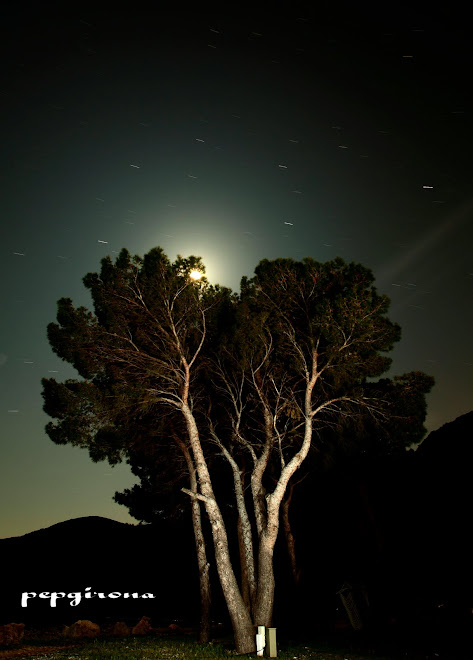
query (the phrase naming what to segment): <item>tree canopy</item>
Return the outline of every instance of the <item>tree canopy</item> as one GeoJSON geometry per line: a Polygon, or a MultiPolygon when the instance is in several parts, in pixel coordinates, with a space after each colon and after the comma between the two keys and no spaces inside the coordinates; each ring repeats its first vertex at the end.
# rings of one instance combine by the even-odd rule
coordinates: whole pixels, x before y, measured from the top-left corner
{"type": "Polygon", "coordinates": [[[45,427],[53,442],[86,447],[93,460],[107,460],[112,464],[126,458],[142,480],[142,495],[161,480],[181,488],[191,500],[195,516],[203,505],[210,522],[219,578],[233,624],[237,649],[243,654],[254,650],[253,625],[270,625],[274,600],[273,554],[283,502],[295,474],[315,446],[324,428],[334,433],[351,433],[359,443],[390,444],[393,450],[420,440],[424,432],[425,396],[433,384],[432,378],[416,372],[392,379],[381,378],[391,366],[389,353],[400,338],[400,327],[388,319],[389,299],[377,293],[372,272],[360,264],[346,263],[340,258],[322,264],[310,258],[298,262],[291,259],[262,260],[251,278],[242,278],[240,294],[189,275],[193,270],[206,271],[198,257],[168,259],[161,248],[154,248],[142,258],[122,250],[114,264],[109,257],[103,259],[100,273],[89,273],[83,280],[92,295],[94,314],[64,297],[58,303],[57,323],[48,325],[48,338],[55,353],[75,367],[81,378],[62,383],[43,378],[44,410],[55,420],[45,427]],[[233,499],[240,547],[241,578],[239,584],[228,551],[227,521],[221,512],[224,502],[213,486],[222,460],[227,466],[233,484],[224,497],[233,499]],[[181,484],[188,474],[190,487],[181,484]],[[165,469],[160,457],[167,457],[165,469]]]}

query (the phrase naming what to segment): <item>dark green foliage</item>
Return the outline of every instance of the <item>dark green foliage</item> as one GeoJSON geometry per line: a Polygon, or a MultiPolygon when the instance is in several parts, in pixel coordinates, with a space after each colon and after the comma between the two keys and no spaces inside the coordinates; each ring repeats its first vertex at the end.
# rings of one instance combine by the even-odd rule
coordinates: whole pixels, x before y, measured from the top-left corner
{"type": "Polygon", "coordinates": [[[114,495],[114,501],[127,507],[131,516],[140,521],[151,523],[164,519],[180,516],[184,511],[188,512],[188,496],[183,494],[180,489],[189,485],[184,462],[177,449],[171,439],[166,440],[148,437],[142,439],[146,441],[135,446],[129,453],[128,462],[134,475],[139,478],[140,483],[114,495]],[[169,457],[174,452],[172,461],[169,457]]]}
{"type": "MultiPolygon", "coordinates": [[[[199,257],[189,257],[170,262],[161,248],[154,248],[142,258],[122,250],[114,263],[109,256],[102,260],[100,273],[86,274],[83,282],[92,294],[94,314],[82,307],[75,309],[70,299],[59,300],[57,322],[48,325],[48,338],[55,353],[75,367],[83,380],[43,380],[44,411],[56,421],[48,423],[46,431],[54,442],[86,447],[94,461],[107,459],[112,465],[126,458],[142,485],[115,497],[149,521],[161,507],[152,503],[166,492],[172,502],[171,492],[186,481],[186,471],[172,435],[185,439],[186,430],[178,413],[182,400],[186,369],[191,365],[190,400],[209,459],[221,453],[211,441],[214,432],[241,464],[243,475],[248,457],[242,438],[256,449],[266,441],[261,406],[273,410],[281,455],[288,455],[302,444],[306,380],[316,364],[317,378],[312,394],[313,424],[316,434],[313,446],[321,452],[336,442],[378,451],[393,451],[419,441],[424,434],[425,398],[434,381],[419,373],[377,380],[392,364],[387,354],[400,338],[400,327],[387,318],[389,299],[377,293],[372,272],[358,264],[347,264],[340,258],[322,264],[308,257],[299,263],[291,259],[261,260],[253,278],[242,278],[240,296],[206,281],[190,282],[189,273],[193,268],[205,272],[199,257]],[[239,417],[235,408],[235,399],[241,403],[239,417]]],[[[267,470],[268,486],[280,459],[275,446],[267,470]]],[[[179,508],[181,500],[176,498],[170,508],[179,508]]]]}
{"type": "Polygon", "coordinates": [[[382,402],[380,409],[383,414],[377,419],[367,421],[364,429],[366,449],[377,454],[396,453],[421,441],[426,432],[424,424],[427,409],[426,396],[434,386],[434,379],[422,372],[412,372],[399,376],[395,376],[392,380],[382,379],[376,383],[369,383],[368,392],[382,402]]]}
{"type": "Polygon", "coordinates": [[[372,382],[389,369],[391,361],[387,354],[400,338],[400,327],[387,318],[389,299],[376,293],[372,272],[357,263],[346,264],[341,258],[323,264],[308,258],[299,263],[290,259],[264,260],[257,266],[253,279],[243,278],[236,341],[238,360],[247,367],[262,360],[265,350],[271,347],[271,358],[258,370],[261,383],[274,384],[263,389],[273,409],[279,399],[280,430],[283,435],[283,448],[298,446],[302,442],[305,382],[316,358],[318,375],[312,396],[313,407],[322,406],[330,399],[337,400],[336,404],[321,408],[313,420],[316,436],[312,445],[320,456],[323,452],[331,453],[335,443],[347,450],[365,451],[375,445],[379,451],[393,451],[419,441],[424,434],[425,396],[433,385],[433,380],[422,374],[410,374],[391,380],[372,382]]]}
{"type": "MultiPolygon", "coordinates": [[[[133,501],[141,494],[143,505],[139,519],[153,520],[156,495],[172,500],[171,509],[181,507],[184,496],[180,493],[180,485],[188,486],[183,459],[170,434],[170,422],[185,440],[185,429],[180,428],[171,404],[178,405],[184,375],[181,351],[190,359],[202,340],[204,324],[209,346],[224,343],[230,338],[236,298],[227,288],[210,286],[204,278],[197,282],[190,282],[188,275],[192,269],[206,272],[200,258],[191,257],[170,262],[160,247],[139,258],[122,249],[114,264],[109,256],[102,260],[100,273],[89,273],[82,279],[92,295],[94,314],[81,307],[75,309],[70,298],[58,301],[57,323],[48,325],[48,338],[55,353],[75,367],[84,380],[69,380],[60,384],[54,379],[43,379],[44,411],[56,421],[47,424],[46,431],[55,443],[86,447],[93,461],[108,460],[112,465],[126,458],[142,485],[133,489],[133,501]],[[163,398],[171,408],[167,410],[158,404],[163,398]],[[148,509],[143,503],[150,502],[148,509]]],[[[117,494],[117,501],[130,505],[130,492],[117,494]]]]}
{"type": "Polygon", "coordinates": [[[389,352],[400,338],[400,328],[386,317],[390,300],[385,296],[379,296],[373,286],[373,274],[359,264],[346,264],[339,258],[323,264],[306,257],[302,262],[296,262],[291,259],[263,260],[255,270],[255,278],[242,281],[242,300],[247,303],[250,315],[257,309],[269,331],[277,338],[281,347],[287,344],[285,333],[292,331],[303,350],[310,352],[316,345],[321,367],[330,366],[334,382],[340,382],[340,373],[343,369],[343,379],[361,382],[366,378],[379,376],[389,368],[391,360],[378,352],[389,352]]]}

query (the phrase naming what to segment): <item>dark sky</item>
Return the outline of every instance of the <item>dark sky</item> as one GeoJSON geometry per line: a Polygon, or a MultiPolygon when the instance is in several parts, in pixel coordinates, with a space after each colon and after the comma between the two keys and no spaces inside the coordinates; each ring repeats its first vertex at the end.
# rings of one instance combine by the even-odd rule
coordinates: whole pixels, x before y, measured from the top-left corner
{"type": "Polygon", "coordinates": [[[289,3],[274,9],[215,12],[208,9],[151,12],[129,2],[127,14],[44,4],[34,11],[21,6],[2,27],[1,122],[1,192],[0,435],[0,537],[19,535],[75,516],[102,515],[129,523],[128,511],[112,502],[113,493],[134,483],[128,468],[91,463],[86,451],[53,445],[44,432],[40,378],[76,376],[72,369],[55,357],[46,339],[46,325],[55,319],[57,299],[66,295],[79,304],[91,305],[81,277],[100,268],[100,259],[125,247],[139,255],[160,244],[172,260],[178,254],[203,256],[210,281],[238,289],[241,275],[251,275],[260,258],[311,256],[321,262],[338,256],[363,263],[374,271],[378,289],[392,298],[390,317],[401,324],[404,336],[394,352],[392,375],[420,369],[437,378],[430,398],[427,426],[431,431],[473,408],[472,294],[473,284],[472,47],[466,17],[449,10],[401,9],[391,3],[379,10],[330,2],[315,9],[289,3]]]}

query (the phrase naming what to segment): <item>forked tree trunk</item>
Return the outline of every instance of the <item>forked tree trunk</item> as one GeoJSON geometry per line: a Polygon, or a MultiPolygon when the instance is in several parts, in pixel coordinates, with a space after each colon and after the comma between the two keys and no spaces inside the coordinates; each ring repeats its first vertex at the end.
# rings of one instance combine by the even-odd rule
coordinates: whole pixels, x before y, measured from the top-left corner
{"type": "MultiPolygon", "coordinates": [[[[193,497],[204,501],[211,525],[217,566],[220,582],[232,623],[237,653],[247,654],[255,651],[255,625],[270,626],[272,621],[275,585],[273,563],[274,548],[278,533],[281,504],[290,480],[307,456],[312,441],[312,421],[315,414],[338,399],[333,399],[323,403],[316,410],[312,410],[312,392],[318,376],[317,365],[317,352],[314,348],[311,374],[307,373],[307,381],[305,393],[305,425],[303,442],[298,452],[283,466],[280,477],[273,492],[263,497],[263,476],[268,460],[271,447],[271,415],[268,408],[264,405],[266,440],[262,454],[255,462],[251,482],[259,542],[257,591],[254,623],[242,597],[231,563],[226,530],[224,520],[214,494],[208,467],[201,445],[197,424],[187,401],[189,383],[188,379],[183,393],[181,409],[185,420],[194,463],[198,476],[200,492],[196,494],[189,492],[193,497]]],[[[186,364],[187,379],[189,369],[186,364]]]]}
{"type": "Polygon", "coordinates": [[[181,408],[185,419],[190,443],[199,480],[200,493],[196,497],[204,501],[211,525],[217,569],[222,589],[232,624],[237,652],[241,654],[247,654],[255,651],[255,629],[248,610],[245,605],[234,573],[230,558],[227,535],[224,520],[214,495],[208,467],[202,449],[197,426],[193,415],[188,405],[184,403],[181,408]]]}
{"type": "Polygon", "coordinates": [[[220,444],[223,453],[229,462],[232,469],[236,501],[238,513],[238,521],[237,525],[239,548],[241,571],[241,585],[243,599],[251,615],[255,612],[256,591],[256,584],[255,565],[253,545],[253,535],[251,525],[246,506],[243,484],[243,474],[234,458],[224,446],[220,444]]]}
{"type": "Polygon", "coordinates": [[[259,625],[270,626],[273,612],[275,583],[274,577],[273,560],[274,549],[279,529],[279,521],[281,504],[291,478],[305,459],[310,447],[312,436],[312,413],[310,401],[312,388],[315,381],[314,377],[307,383],[306,394],[306,414],[304,438],[301,448],[283,468],[276,487],[272,493],[266,497],[266,523],[259,538],[258,573],[258,586],[255,617],[255,622],[259,625]]]}

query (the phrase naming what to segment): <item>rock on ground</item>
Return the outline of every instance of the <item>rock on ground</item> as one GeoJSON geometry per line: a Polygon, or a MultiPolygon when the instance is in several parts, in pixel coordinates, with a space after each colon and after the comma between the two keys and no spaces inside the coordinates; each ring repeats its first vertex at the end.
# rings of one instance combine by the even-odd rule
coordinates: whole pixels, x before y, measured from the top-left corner
{"type": "Polygon", "coordinates": [[[10,624],[0,625],[0,645],[5,645],[5,646],[19,643],[23,637],[24,633],[25,624],[21,623],[8,623],[10,624]]]}
{"type": "Polygon", "coordinates": [[[130,629],[128,625],[124,622],[120,621],[122,622],[116,622],[113,627],[112,631],[112,635],[117,636],[125,636],[130,635],[130,629]]]}
{"type": "Polygon", "coordinates": [[[96,624],[88,620],[80,620],[67,627],[65,627],[63,633],[64,636],[77,638],[88,638],[97,637],[100,633],[100,627],[96,624]]]}
{"type": "Polygon", "coordinates": [[[132,628],[132,635],[144,635],[149,634],[152,630],[149,617],[143,616],[139,622],[132,628]]]}

